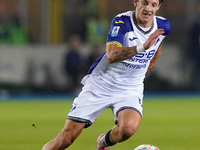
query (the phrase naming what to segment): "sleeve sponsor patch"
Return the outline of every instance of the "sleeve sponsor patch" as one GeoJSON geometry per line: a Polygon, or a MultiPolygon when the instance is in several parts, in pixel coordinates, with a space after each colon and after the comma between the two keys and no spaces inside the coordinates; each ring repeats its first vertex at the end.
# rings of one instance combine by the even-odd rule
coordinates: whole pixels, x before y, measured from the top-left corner
{"type": "Polygon", "coordinates": [[[114,26],[114,27],[111,34],[112,37],[116,37],[118,34],[118,32],[120,28],[120,26],[114,26]]]}

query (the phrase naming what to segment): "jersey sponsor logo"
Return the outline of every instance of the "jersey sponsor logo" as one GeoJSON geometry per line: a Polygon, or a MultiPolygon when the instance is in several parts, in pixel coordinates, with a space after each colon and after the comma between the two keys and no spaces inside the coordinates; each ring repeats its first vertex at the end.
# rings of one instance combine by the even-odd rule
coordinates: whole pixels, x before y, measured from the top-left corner
{"type": "Polygon", "coordinates": [[[138,39],[137,37],[132,37],[134,38],[129,38],[130,42],[131,41],[138,39]]]}
{"type": "Polygon", "coordinates": [[[151,60],[149,59],[140,59],[132,57],[132,58],[127,59],[132,62],[137,62],[141,64],[144,64],[149,63],[147,62],[151,60]]]}
{"type": "Polygon", "coordinates": [[[125,62],[121,61],[120,63],[122,63],[125,67],[129,68],[136,69],[146,68],[146,64],[140,65],[135,65],[125,62]]]}
{"type": "Polygon", "coordinates": [[[119,21],[115,21],[116,24],[121,23],[125,24],[124,23],[124,22],[120,20],[119,21]]]}
{"type": "Polygon", "coordinates": [[[111,35],[112,37],[116,37],[118,34],[120,27],[121,26],[115,26],[112,31],[111,35]]]}
{"type": "MultiPolygon", "coordinates": [[[[157,50],[152,50],[147,53],[140,53],[135,56],[135,57],[142,58],[145,56],[149,59],[151,59],[154,55],[156,51],[157,50]]],[[[144,52],[145,52],[145,51],[144,50],[144,52]]]]}
{"type": "Polygon", "coordinates": [[[146,53],[147,52],[140,53],[137,55],[128,59],[128,61],[133,62],[138,64],[127,63],[129,62],[125,61],[121,61],[120,63],[124,66],[128,68],[135,69],[139,69],[146,68],[147,66],[147,64],[150,60],[151,62],[151,59],[154,55],[155,54],[155,50],[152,50],[150,51],[146,53]]]}

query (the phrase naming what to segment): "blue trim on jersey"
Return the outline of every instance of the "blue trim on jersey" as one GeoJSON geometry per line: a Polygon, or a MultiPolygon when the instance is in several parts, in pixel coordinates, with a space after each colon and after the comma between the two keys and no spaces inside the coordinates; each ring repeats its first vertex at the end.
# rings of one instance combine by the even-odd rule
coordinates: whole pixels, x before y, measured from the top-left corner
{"type": "Polygon", "coordinates": [[[123,16],[118,17],[120,16],[115,17],[112,21],[110,30],[107,38],[106,43],[114,41],[116,41],[122,44],[123,46],[124,38],[125,34],[128,32],[133,31],[133,27],[131,23],[131,19],[130,16],[122,15],[123,16]],[[116,36],[113,36],[112,34],[113,28],[117,27],[115,26],[120,27],[116,36]]]}
{"type": "Polygon", "coordinates": [[[170,29],[170,24],[169,20],[166,19],[156,18],[157,20],[158,29],[164,29],[165,33],[163,35],[165,36],[170,32],[171,28],[170,29]]]}
{"type": "Polygon", "coordinates": [[[94,69],[103,57],[106,53],[106,52],[100,56],[92,65],[89,69],[87,73],[87,74],[91,74],[94,69]]]}

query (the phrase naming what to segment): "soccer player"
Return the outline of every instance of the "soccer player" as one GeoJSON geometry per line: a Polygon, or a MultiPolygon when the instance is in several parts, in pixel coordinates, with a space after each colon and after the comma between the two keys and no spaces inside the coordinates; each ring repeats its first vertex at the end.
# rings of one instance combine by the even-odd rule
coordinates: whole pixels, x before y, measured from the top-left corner
{"type": "Polygon", "coordinates": [[[142,102],[143,100],[143,82],[146,72],[153,68],[157,60],[161,53],[162,42],[170,30],[170,25],[168,20],[162,17],[154,16],[160,7],[163,0],[134,0],[133,2],[136,8],[135,11],[129,11],[118,15],[113,19],[107,39],[107,44],[106,53],[99,57],[90,68],[87,75],[82,80],[83,87],[81,92],[74,101],[63,129],[59,133],[56,138],[47,143],[42,150],[62,150],[70,146],[83,130],[93,124],[98,115],[107,108],[111,108],[114,115],[115,125],[112,129],[105,134],[100,135],[97,139],[97,146],[96,150],[108,150],[112,146],[119,142],[122,142],[130,138],[137,130],[141,122],[143,106],[142,102]]]}

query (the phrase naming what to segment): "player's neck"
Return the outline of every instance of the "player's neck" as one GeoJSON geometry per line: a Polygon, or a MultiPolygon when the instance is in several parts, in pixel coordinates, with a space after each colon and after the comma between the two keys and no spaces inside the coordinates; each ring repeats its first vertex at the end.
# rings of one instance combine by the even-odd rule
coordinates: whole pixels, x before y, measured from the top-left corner
{"type": "Polygon", "coordinates": [[[137,24],[139,27],[144,28],[150,28],[152,25],[153,21],[149,22],[144,22],[136,18],[137,24]]]}

